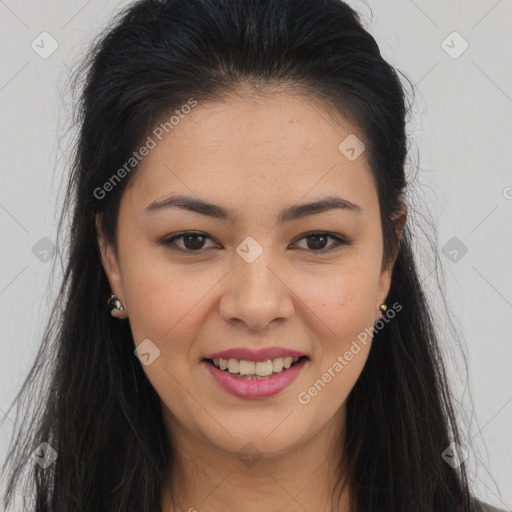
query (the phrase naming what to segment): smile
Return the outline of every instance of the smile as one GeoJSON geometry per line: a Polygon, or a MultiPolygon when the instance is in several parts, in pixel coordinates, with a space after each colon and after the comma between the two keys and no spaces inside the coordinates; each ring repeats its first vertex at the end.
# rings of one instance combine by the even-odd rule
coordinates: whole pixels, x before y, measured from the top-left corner
{"type": "Polygon", "coordinates": [[[226,371],[240,378],[257,379],[265,378],[272,375],[276,375],[289,368],[299,361],[299,357],[278,357],[273,359],[269,359],[264,361],[254,361],[234,359],[222,359],[222,358],[210,360],[213,365],[223,371],[226,371]]]}
{"type": "Polygon", "coordinates": [[[309,360],[307,356],[299,357],[279,357],[263,361],[253,361],[233,359],[204,359],[202,363],[222,389],[238,397],[251,399],[264,398],[276,395],[292,383],[297,377],[309,360]]]}

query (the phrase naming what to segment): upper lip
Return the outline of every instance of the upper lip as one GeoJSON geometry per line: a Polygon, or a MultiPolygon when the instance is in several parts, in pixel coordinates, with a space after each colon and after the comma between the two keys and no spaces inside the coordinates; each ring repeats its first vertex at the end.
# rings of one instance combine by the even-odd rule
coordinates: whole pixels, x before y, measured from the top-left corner
{"type": "Polygon", "coordinates": [[[209,354],[205,356],[205,359],[235,359],[251,361],[264,361],[281,357],[296,357],[307,356],[303,352],[277,347],[269,347],[256,350],[248,348],[239,347],[209,354]]]}

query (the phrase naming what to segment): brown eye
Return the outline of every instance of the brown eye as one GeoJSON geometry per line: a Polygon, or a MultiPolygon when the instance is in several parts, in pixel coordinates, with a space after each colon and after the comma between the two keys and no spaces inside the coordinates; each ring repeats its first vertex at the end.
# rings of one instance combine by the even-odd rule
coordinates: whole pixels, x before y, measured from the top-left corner
{"type": "MultiPolygon", "coordinates": [[[[175,252],[179,252],[187,254],[202,254],[208,249],[216,248],[213,246],[205,247],[205,243],[209,240],[213,241],[210,237],[202,233],[188,232],[177,234],[160,242],[175,252]],[[181,240],[181,244],[176,243],[181,240]]],[[[300,248],[311,253],[325,253],[338,248],[344,245],[351,245],[351,242],[337,235],[325,232],[313,232],[305,235],[299,239],[299,241],[306,240],[306,247],[300,248]],[[327,246],[329,240],[333,240],[335,242],[327,246]]]]}
{"type": "Polygon", "coordinates": [[[323,232],[318,232],[314,233],[309,233],[302,237],[299,241],[306,240],[306,247],[303,249],[310,252],[325,253],[334,249],[338,248],[343,245],[350,245],[350,242],[337,235],[329,233],[323,232]],[[329,239],[334,240],[334,243],[326,248],[329,239]]]}
{"type": "Polygon", "coordinates": [[[324,249],[327,243],[329,237],[325,235],[310,235],[306,237],[308,248],[312,249],[313,250],[319,250],[324,249]]]}
{"type": "Polygon", "coordinates": [[[191,233],[182,233],[171,237],[162,241],[162,245],[168,246],[172,250],[179,252],[190,253],[202,253],[205,243],[210,237],[201,233],[189,232],[191,233]],[[179,240],[183,241],[181,245],[175,243],[179,240]]]}
{"type": "Polygon", "coordinates": [[[201,249],[204,244],[206,236],[205,238],[203,235],[186,235],[184,236],[183,237],[183,242],[186,249],[191,250],[196,250],[201,249]]]}

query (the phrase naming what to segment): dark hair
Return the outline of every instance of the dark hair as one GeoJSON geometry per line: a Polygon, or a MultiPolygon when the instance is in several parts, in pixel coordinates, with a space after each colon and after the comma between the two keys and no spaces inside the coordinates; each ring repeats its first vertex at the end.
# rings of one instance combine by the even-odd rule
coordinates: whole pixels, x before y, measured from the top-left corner
{"type": "Polygon", "coordinates": [[[15,402],[32,392],[33,415],[12,445],[8,458],[11,472],[3,506],[8,508],[32,450],[45,440],[59,453],[54,465],[45,470],[34,464],[25,489],[34,489],[32,510],[39,512],[158,512],[163,474],[175,461],[176,455],[165,430],[159,398],[133,354],[134,343],[128,321],[113,320],[104,308],[110,289],[98,252],[96,214],[101,214],[103,235],[116,248],[118,209],[123,191],[136,174],[136,167],[101,200],[96,193],[131,156],[156,126],[192,97],[200,103],[249,86],[264,91],[277,85],[317,99],[359,126],[378,191],[384,242],[383,268],[395,261],[387,303],[400,303],[404,309],[383,329],[376,332],[366,365],[348,398],[344,461],[354,485],[352,498],[360,511],[471,511],[471,497],[464,465],[455,470],[440,457],[444,449],[459,436],[434,320],[417,273],[409,219],[398,240],[395,216],[406,201],[407,114],[406,95],[397,71],[384,60],[373,37],[364,29],[357,13],[340,0],[139,0],[128,7],[95,41],[72,83],[82,91],[74,116],[79,130],[59,228],[61,238],[66,217],[72,211],[63,281],[36,360],[15,402]]]}

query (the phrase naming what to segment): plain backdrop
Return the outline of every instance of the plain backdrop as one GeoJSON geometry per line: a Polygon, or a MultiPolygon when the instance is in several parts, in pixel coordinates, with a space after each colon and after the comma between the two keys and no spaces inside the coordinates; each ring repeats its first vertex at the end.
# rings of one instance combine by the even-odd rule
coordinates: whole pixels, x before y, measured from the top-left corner
{"type": "MultiPolygon", "coordinates": [[[[512,70],[511,62],[512,0],[447,1],[443,0],[356,0],[348,2],[363,15],[367,29],[373,34],[387,60],[405,74],[416,87],[410,126],[412,164],[417,166],[422,199],[416,205],[427,208],[438,226],[438,253],[446,274],[446,295],[460,335],[465,339],[474,414],[470,410],[469,436],[471,443],[467,463],[477,494],[486,501],[509,511],[512,507],[512,428],[512,337],[510,331],[512,316],[512,171],[512,70]]],[[[15,428],[24,428],[4,416],[31,364],[50,309],[48,281],[55,241],[60,181],[66,169],[62,162],[61,126],[69,121],[69,105],[62,90],[68,71],[94,35],[127,2],[72,0],[28,1],[0,0],[0,45],[2,56],[0,71],[0,129],[2,150],[0,157],[0,415],[5,418],[0,436],[0,460],[5,457],[6,439],[15,428]]],[[[464,380],[454,379],[454,396],[463,405],[469,392],[464,380]]],[[[431,260],[421,261],[427,289],[432,286],[431,260]]]]}

